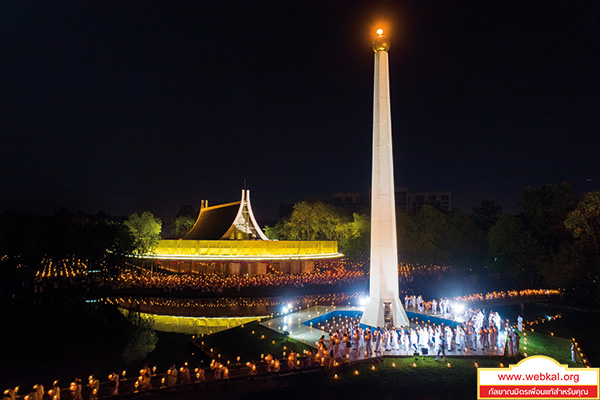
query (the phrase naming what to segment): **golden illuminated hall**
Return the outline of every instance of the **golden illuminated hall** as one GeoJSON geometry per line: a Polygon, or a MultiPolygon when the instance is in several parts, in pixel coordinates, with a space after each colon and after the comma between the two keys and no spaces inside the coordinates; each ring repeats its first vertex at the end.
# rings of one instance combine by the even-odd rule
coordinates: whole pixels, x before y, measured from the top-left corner
{"type": "Polygon", "coordinates": [[[269,240],[256,221],[251,207],[249,190],[243,189],[241,196],[241,200],[209,207],[207,201],[202,201],[198,218],[188,234],[182,239],[169,239],[161,240],[157,248],[150,254],[145,254],[141,261],[145,267],[156,266],[175,273],[219,273],[228,275],[251,274],[266,274],[268,268],[285,273],[313,272],[315,260],[339,258],[344,254],[338,253],[337,241],[289,241],[269,240]]]}

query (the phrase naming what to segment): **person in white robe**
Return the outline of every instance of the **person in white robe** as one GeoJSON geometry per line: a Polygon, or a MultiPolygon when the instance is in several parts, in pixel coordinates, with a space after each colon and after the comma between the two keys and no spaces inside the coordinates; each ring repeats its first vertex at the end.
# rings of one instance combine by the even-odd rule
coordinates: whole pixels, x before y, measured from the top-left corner
{"type": "Polygon", "coordinates": [[[420,328],[419,341],[420,348],[424,348],[428,347],[428,345],[429,335],[427,330],[426,327],[420,328]]]}
{"type": "Polygon", "coordinates": [[[441,329],[442,328],[438,327],[435,329],[434,338],[434,351],[437,355],[437,353],[439,350],[439,348],[441,340],[441,329]]]}
{"type": "Polygon", "coordinates": [[[461,326],[458,326],[457,329],[456,335],[457,339],[456,340],[457,350],[462,351],[465,349],[465,333],[461,326]]]}
{"type": "Polygon", "coordinates": [[[390,351],[391,349],[391,331],[386,328],[383,332],[383,338],[382,336],[383,344],[383,349],[386,351],[390,351]]]}
{"type": "Polygon", "coordinates": [[[398,335],[398,334],[397,330],[393,329],[391,332],[392,349],[395,351],[399,350],[398,335]]]}
{"type": "Polygon", "coordinates": [[[502,328],[502,320],[498,312],[496,312],[495,315],[495,324],[497,327],[497,328],[499,332],[502,328]]]}
{"type": "Polygon", "coordinates": [[[452,329],[448,326],[446,326],[445,331],[446,350],[449,351],[453,350],[452,349],[452,343],[453,333],[452,329]]]}
{"type": "Polygon", "coordinates": [[[357,329],[358,329],[358,334],[359,340],[358,345],[359,349],[360,347],[364,347],[364,332],[363,328],[359,326],[357,329]]]}
{"type": "Polygon", "coordinates": [[[411,342],[412,350],[417,351],[418,351],[418,337],[416,329],[412,329],[411,332],[410,338],[411,342]]]}
{"type": "Polygon", "coordinates": [[[379,328],[375,331],[374,335],[375,341],[375,353],[379,353],[381,352],[381,348],[382,336],[381,331],[379,328]]]}
{"type": "Polygon", "coordinates": [[[404,345],[406,354],[411,354],[410,349],[411,345],[410,340],[410,335],[408,331],[405,331],[403,337],[404,335],[404,345]]]}

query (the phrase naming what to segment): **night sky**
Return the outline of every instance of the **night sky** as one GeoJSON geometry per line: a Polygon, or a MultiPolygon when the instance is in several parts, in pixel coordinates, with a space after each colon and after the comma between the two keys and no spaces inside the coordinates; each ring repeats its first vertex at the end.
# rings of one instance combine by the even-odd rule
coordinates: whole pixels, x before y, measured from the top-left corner
{"type": "Polygon", "coordinates": [[[367,192],[370,185],[372,119],[373,54],[370,43],[378,21],[385,21],[392,44],[390,52],[391,95],[396,185],[416,190],[451,190],[453,205],[468,210],[485,198],[493,198],[513,213],[523,187],[567,181],[579,192],[600,189],[600,1],[552,1],[303,1],[71,1],[1,1],[0,7],[0,212],[10,209],[51,213],[60,207],[94,214],[101,211],[117,215],[149,210],[167,220],[185,203],[198,208],[201,198],[212,204],[238,200],[245,180],[260,224],[278,217],[279,203],[328,196],[335,192],[367,192]]]}

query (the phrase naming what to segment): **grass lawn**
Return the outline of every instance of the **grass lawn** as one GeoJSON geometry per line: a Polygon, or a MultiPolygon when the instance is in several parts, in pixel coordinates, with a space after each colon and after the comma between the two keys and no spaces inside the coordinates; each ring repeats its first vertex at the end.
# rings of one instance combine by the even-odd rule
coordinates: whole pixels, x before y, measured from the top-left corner
{"type": "Polygon", "coordinates": [[[433,357],[420,357],[388,357],[383,358],[344,367],[317,378],[309,387],[280,390],[244,397],[251,399],[279,398],[289,400],[312,399],[322,400],[345,399],[476,399],[477,371],[475,361],[481,367],[498,367],[502,360],[482,357],[472,358],[448,358],[449,366],[440,359],[437,363],[433,357]]]}
{"type": "Polygon", "coordinates": [[[535,331],[527,330],[519,333],[520,337],[519,350],[520,354],[529,356],[538,355],[542,355],[550,357],[558,361],[559,363],[568,365],[570,367],[581,367],[581,364],[576,364],[571,362],[571,340],[564,338],[542,333],[535,331]]]}
{"type": "Polygon", "coordinates": [[[292,350],[301,354],[306,350],[311,350],[310,347],[289,337],[260,325],[257,321],[223,331],[209,335],[204,335],[197,340],[200,343],[204,342],[204,348],[208,351],[213,348],[213,354],[220,354],[222,360],[226,361],[237,362],[238,355],[242,363],[249,361],[259,361],[261,358],[261,354],[271,353],[274,357],[283,358],[283,352],[289,353],[292,350]]]}

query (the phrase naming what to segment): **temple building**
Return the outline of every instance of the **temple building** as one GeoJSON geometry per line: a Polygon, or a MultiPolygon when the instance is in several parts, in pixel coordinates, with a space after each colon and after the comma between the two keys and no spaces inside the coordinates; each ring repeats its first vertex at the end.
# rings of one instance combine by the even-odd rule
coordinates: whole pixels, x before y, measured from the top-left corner
{"type": "Polygon", "coordinates": [[[343,256],[338,250],[336,241],[287,241],[269,240],[256,221],[251,207],[249,190],[242,190],[241,200],[234,202],[209,207],[207,201],[202,201],[198,218],[188,234],[182,239],[162,239],[152,254],[146,254],[143,258],[143,263],[147,266],[152,265],[175,273],[219,273],[228,275],[249,274],[266,274],[268,270],[272,270],[287,273],[298,273],[313,271],[315,261],[324,259],[339,258],[343,256]]]}

